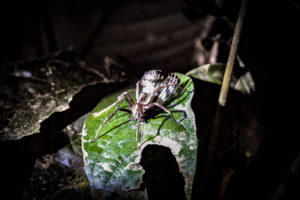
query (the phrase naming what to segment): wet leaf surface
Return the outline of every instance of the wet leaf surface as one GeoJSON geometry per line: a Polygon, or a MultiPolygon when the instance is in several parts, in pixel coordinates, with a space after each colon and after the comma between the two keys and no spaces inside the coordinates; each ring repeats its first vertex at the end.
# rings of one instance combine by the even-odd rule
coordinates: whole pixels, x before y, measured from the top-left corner
{"type": "MultiPolygon", "coordinates": [[[[144,172],[140,163],[143,150],[149,145],[160,145],[169,148],[176,159],[180,172],[184,178],[185,183],[184,188],[187,199],[190,199],[192,185],[196,168],[197,144],[195,121],[194,114],[191,108],[191,102],[193,95],[194,86],[192,80],[188,77],[178,73],[182,89],[178,89],[174,97],[166,106],[173,114],[178,123],[174,122],[167,113],[159,112],[145,123],[141,125],[144,135],[142,142],[137,145],[136,138],[136,122],[130,120],[128,112],[119,110],[102,128],[100,134],[106,134],[93,143],[89,141],[94,139],[100,124],[106,117],[106,111],[111,113],[116,109],[116,105],[108,110],[107,107],[112,104],[123,91],[112,94],[102,99],[96,107],[86,119],[84,124],[82,140],[82,145],[86,172],[90,183],[91,188],[96,196],[103,199],[112,198],[126,198],[122,195],[131,190],[139,188],[142,181],[142,177],[144,172]]],[[[121,108],[129,109],[126,103],[122,101],[121,108]]],[[[132,195],[138,199],[143,199],[145,196],[132,195]]],[[[133,90],[131,93],[134,98],[135,93],[133,90]]]]}

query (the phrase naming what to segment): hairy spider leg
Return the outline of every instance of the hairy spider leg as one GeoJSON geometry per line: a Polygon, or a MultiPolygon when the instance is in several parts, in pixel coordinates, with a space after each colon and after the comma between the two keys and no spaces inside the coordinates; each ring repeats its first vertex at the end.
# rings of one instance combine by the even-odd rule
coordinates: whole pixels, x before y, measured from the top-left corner
{"type": "MultiPolygon", "coordinates": [[[[138,143],[139,127],[140,122],[141,121],[137,120],[136,131],[136,142],[138,143]]],[[[142,139],[141,138],[141,140],[142,140],[142,139]]]]}
{"type": "Polygon", "coordinates": [[[151,103],[145,107],[147,108],[145,109],[149,109],[155,106],[159,107],[160,108],[170,115],[173,120],[177,123],[178,123],[174,117],[171,111],[166,108],[162,105],[156,102],[152,103],[151,103]]]}
{"type": "Polygon", "coordinates": [[[116,101],[107,108],[106,113],[106,118],[100,125],[98,129],[96,134],[95,139],[94,139],[89,142],[93,143],[94,142],[103,136],[104,134],[98,137],[98,135],[100,132],[103,125],[107,123],[107,121],[111,119],[120,109],[120,102],[123,100],[125,100],[130,108],[132,108],[133,104],[134,104],[132,96],[126,91],[127,92],[123,92],[118,98],[117,101],[116,101]],[[114,106],[116,105],[117,105],[116,111],[115,109],[108,117],[108,110],[114,106]]]}
{"type": "Polygon", "coordinates": [[[178,84],[166,84],[168,85],[159,86],[154,89],[150,95],[149,98],[145,104],[147,105],[148,104],[153,101],[154,98],[156,93],[161,89],[165,87],[174,86],[176,86],[177,88],[178,84]]]}
{"type": "MultiPolygon", "coordinates": [[[[136,141],[138,145],[138,141],[139,131],[140,121],[138,120],[137,119],[136,130],[136,141]]],[[[141,135],[140,139],[141,143],[143,141],[144,129],[144,122],[143,122],[141,135]]]]}
{"type": "Polygon", "coordinates": [[[141,137],[141,143],[143,140],[144,128],[144,124],[146,123],[143,122],[142,130],[141,137]]]}
{"type": "Polygon", "coordinates": [[[136,84],[136,100],[138,101],[139,98],[140,86],[141,81],[139,80],[136,84]]]}
{"type": "Polygon", "coordinates": [[[152,92],[149,97],[149,98],[145,104],[147,105],[148,104],[152,102],[155,96],[154,97],[155,93],[156,93],[161,89],[165,87],[174,86],[177,88],[181,89],[181,90],[189,92],[193,92],[195,90],[189,91],[187,91],[187,89],[182,87],[177,84],[173,83],[175,84],[169,84],[161,86],[156,87],[152,92]]]}

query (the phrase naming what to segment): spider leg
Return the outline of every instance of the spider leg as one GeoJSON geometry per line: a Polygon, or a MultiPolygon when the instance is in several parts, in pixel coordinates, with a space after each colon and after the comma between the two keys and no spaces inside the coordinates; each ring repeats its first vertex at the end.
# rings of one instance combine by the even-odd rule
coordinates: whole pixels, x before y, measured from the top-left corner
{"type": "Polygon", "coordinates": [[[140,138],[141,142],[143,142],[144,128],[144,121],[142,127],[141,140],[140,138]]]}
{"type": "Polygon", "coordinates": [[[173,120],[177,123],[178,123],[174,117],[171,111],[166,108],[160,104],[156,102],[152,103],[149,104],[144,108],[149,109],[155,106],[156,106],[160,108],[170,115],[173,120]]]}
{"type": "Polygon", "coordinates": [[[118,106],[116,110],[114,110],[113,114],[112,112],[110,116],[106,117],[106,118],[100,125],[98,129],[96,134],[95,139],[94,139],[90,141],[91,143],[95,142],[95,141],[103,136],[102,134],[99,138],[98,135],[100,132],[104,124],[106,124],[108,120],[110,120],[117,112],[118,111],[120,110],[120,102],[118,102],[118,106]]]}
{"type": "Polygon", "coordinates": [[[95,136],[95,139],[94,139],[90,141],[91,143],[95,142],[95,141],[103,136],[104,135],[102,135],[98,137],[98,135],[100,132],[104,124],[106,124],[120,109],[120,102],[123,100],[125,100],[131,109],[133,104],[131,104],[133,101],[131,96],[128,92],[124,92],[118,97],[117,101],[116,101],[107,108],[106,113],[106,118],[100,125],[95,136]],[[108,117],[108,112],[110,108],[111,108],[116,105],[117,105],[117,107],[108,117]]]}
{"type": "Polygon", "coordinates": [[[139,130],[139,126],[140,122],[141,121],[137,120],[136,131],[136,142],[138,143],[139,130]]]}
{"type": "Polygon", "coordinates": [[[132,112],[129,113],[129,118],[131,121],[135,120],[133,117],[132,112]]]}
{"type": "Polygon", "coordinates": [[[129,108],[133,108],[132,107],[134,103],[132,96],[129,94],[131,93],[125,92],[123,93],[122,94],[122,95],[118,97],[118,101],[120,98],[120,101],[124,99],[127,103],[129,107],[129,108]]]}
{"type": "Polygon", "coordinates": [[[141,81],[139,80],[136,84],[136,99],[138,102],[139,98],[140,86],[141,81]]]}
{"type": "Polygon", "coordinates": [[[169,84],[161,86],[156,87],[152,92],[149,97],[146,103],[144,104],[148,104],[153,101],[154,98],[156,93],[161,89],[165,87],[174,86],[176,86],[177,88],[178,85],[174,83],[175,84],[169,84]]]}

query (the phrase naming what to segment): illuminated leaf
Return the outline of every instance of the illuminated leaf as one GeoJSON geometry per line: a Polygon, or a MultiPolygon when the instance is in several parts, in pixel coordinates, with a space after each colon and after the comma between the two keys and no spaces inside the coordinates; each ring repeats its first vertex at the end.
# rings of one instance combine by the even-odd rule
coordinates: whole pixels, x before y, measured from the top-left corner
{"type": "MultiPolygon", "coordinates": [[[[193,95],[194,86],[192,80],[187,76],[181,74],[177,74],[180,79],[180,86],[172,99],[165,105],[173,114],[177,123],[165,112],[160,112],[140,125],[140,130],[144,129],[143,143],[137,144],[136,140],[136,121],[130,120],[129,113],[124,109],[129,109],[125,101],[120,102],[123,109],[119,111],[102,127],[100,135],[105,134],[93,143],[89,141],[94,139],[97,131],[102,121],[106,119],[106,115],[107,107],[113,103],[125,90],[114,93],[102,99],[99,103],[86,119],[83,128],[82,145],[86,172],[90,183],[91,188],[96,196],[104,199],[116,197],[119,199],[126,198],[122,195],[130,190],[139,188],[142,181],[142,176],[144,172],[140,163],[142,151],[147,146],[151,144],[156,144],[170,148],[171,152],[175,157],[180,170],[185,180],[185,192],[187,199],[190,199],[192,186],[196,168],[197,142],[195,122],[194,114],[191,108],[191,102],[193,95]]],[[[133,195],[137,200],[146,198],[139,192],[140,195],[133,195]]],[[[108,115],[114,111],[118,106],[114,106],[108,110],[108,115]]],[[[131,90],[132,97],[135,97],[135,91],[131,90]]]]}

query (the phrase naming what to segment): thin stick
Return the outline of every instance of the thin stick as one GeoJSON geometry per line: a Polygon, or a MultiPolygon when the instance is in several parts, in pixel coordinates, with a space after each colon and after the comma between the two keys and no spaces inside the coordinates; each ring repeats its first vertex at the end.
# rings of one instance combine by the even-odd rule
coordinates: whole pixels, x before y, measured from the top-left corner
{"type": "Polygon", "coordinates": [[[247,4],[247,0],[243,0],[241,4],[241,6],[234,33],[233,39],[227,64],[220,93],[219,98],[217,109],[213,125],[212,132],[210,137],[210,141],[208,149],[207,155],[204,166],[202,178],[200,183],[201,187],[203,187],[208,178],[211,166],[214,161],[215,155],[215,150],[216,142],[218,137],[222,115],[222,110],[221,108],[225,106],[229,87],[229,84],[231,76],[236,55],[239,41],[240,40],[241,30],[243,26],[244,19],[245,17],[247,4]]]}
{"type": "Polygon", "coordinates": [[[244,20],[246,12],[247,2],[249,0],[243,0],[241,6],[239,14],[235,28],[233,39],[230,50],[230,53],[228,59],[224,76],[222,84],[221,91],[219,97],[219,105],[224,106],[225,106],[227,98],[231,76],[233,69],[235,59],[242,30],[244,20]]]}

